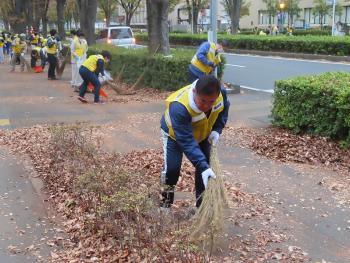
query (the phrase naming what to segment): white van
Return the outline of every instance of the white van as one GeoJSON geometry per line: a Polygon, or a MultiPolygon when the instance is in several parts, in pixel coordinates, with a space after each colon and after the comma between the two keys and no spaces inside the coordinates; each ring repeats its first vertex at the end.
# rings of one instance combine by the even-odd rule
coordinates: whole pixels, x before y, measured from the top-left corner
{"type": "Polygon", "coordinates": [[[127,26],[111,26],[101,30],[98,34],[98,36],[96,40],[98,43],[105,43],[112,44],[117,46],[132,47],[136,44],[135,42],[135,38],[133,37],[133,33],[131,28],[127,26]]]}

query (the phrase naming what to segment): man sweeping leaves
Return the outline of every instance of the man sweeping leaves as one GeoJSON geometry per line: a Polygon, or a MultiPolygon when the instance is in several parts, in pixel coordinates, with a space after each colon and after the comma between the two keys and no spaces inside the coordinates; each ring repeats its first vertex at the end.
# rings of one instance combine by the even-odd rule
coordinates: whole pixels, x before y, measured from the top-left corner
{"type": "Polygon", "coordinates": [[[216,178],[215,174],[209,165],[210,153],[210,147],[217,144],[220,135],[228,119],[228,112],[230,104],[225,90],[221,88],[219,80],[214,75],[207,75],[200,78],[191,84],[171,94],[166,100],[166,110],[161,120],[161,130],[163,142],[164,158],[164,167],[161,173],[162,193],[161,207],[170,207],[174,200],[174,190],[179,178],[183,152],[196,169],[195,176],[196,207],[199,207],[202,201],[202,195],[208,183],[209,178],[216,178]]]}

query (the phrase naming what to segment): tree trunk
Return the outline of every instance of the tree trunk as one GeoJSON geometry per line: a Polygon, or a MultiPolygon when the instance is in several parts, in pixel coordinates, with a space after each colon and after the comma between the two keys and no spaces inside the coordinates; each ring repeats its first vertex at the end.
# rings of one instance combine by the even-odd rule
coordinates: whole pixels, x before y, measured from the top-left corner
{"type": "Polygon", "coordinates": [[[48,20],[47,16],[43,17],[42,18],[42,24],[43,28],[42,32],[44,37],[47,37],[47,30],[48,20]]]}
{"type": "Polygon", "coordinates": [[[130,26],[131,22],[132,16],[130,13],[126,13],[126,26],[130,26]]]}
{"type": "Polygon", "coordinates": [[[198,6],[193,6],[193,21],[192,19],[193,23],[193,33],[196,34],[198,33],[198,19],[199,11],[198,6]]]}
{"type": "Polygon", "coordinates": [[[91,45],[95,43],[95,25],[97,9],[97,0],[78,0],[80,17],[80,27],[85,35],[87,41],[89,45],[91,45]]]}
{"type": "Polygon", "coordinates": [[[6,31],[9,32],[10,30],[9,22],[6,20],[4,20],[4,26],[6,31]]]}
{"type": "Polygon", "coordinates": [[[239,26],[240,14],[241,4],[242,0],[233,0],[233,4],[231,12],[231,33],[233,34],[237,34],[239,26]]]}
{"type": "Polygon", "coordinates": [[[162,53],[164,54],[168,54],[170,50],[169,45],[168,30],[168,16],[169,0],[146,0],[147,14],[148,29],[149,41],[149,52],[152,54],[156,52],[162,53]]]}
{"type": "Polygon", "coordinates": [[[29,0],[25,2],[25,10],[26,24],[30,27],[34,26],[33,25],[33,19],[34,15],[33,10],[33,0],[29,0]]]}
{"type": "Polygon", "coordinates": [[[64,7],[66,3],[66,0],[56,0],[57,19],[58,31],[58,35],[59,35],[61,40],[63,40],[65,37],[65,31],[64,24],[65,26],[64,13],[64,7]]]}
{"type": "Polygon", "coordinates": [[[13,1],[14,5],[14,9],[11,15],[10,16],[9,22],[13,31],[16,33],[21,33],[25,32],[26,26],[25,10],[26,4],[25,0],[15,0],[13,1]]]}

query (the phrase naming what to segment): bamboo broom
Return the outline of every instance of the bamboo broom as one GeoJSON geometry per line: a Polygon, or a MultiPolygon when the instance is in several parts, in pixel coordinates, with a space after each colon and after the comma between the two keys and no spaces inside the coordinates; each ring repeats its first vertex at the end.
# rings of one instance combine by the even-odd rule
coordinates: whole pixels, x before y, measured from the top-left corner
{"type": "Polygon", "coordinates": [[[227,196],[225,190],[223,174],[218,159],[216,146],[211,146],[210,165],[216,176],[216,179],[209,179],[208,185],[203,194],[202,204],[197,211],[194,217],[194,220],[191,227],[192,231],[190,239],[195,242],[201,242],[203,246],[209,248],[210,254],[211,255],[214,247],[217,243],[218,238],[222,232],[223,228],[224,212],[228,205],[227,196]]]}

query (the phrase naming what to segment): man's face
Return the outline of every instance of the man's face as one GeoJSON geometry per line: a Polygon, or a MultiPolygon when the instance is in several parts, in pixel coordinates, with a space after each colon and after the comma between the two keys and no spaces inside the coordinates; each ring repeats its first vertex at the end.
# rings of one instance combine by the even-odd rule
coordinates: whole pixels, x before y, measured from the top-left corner
{"type": "Polygon", "coordinates": [[[211,109],[219,94],[214,94],[210,95],[200,94],[197,93],[196,89],[194,89],[194,101],[199,110],[200,110],[203,112],[207,112],[211,109]]]}

